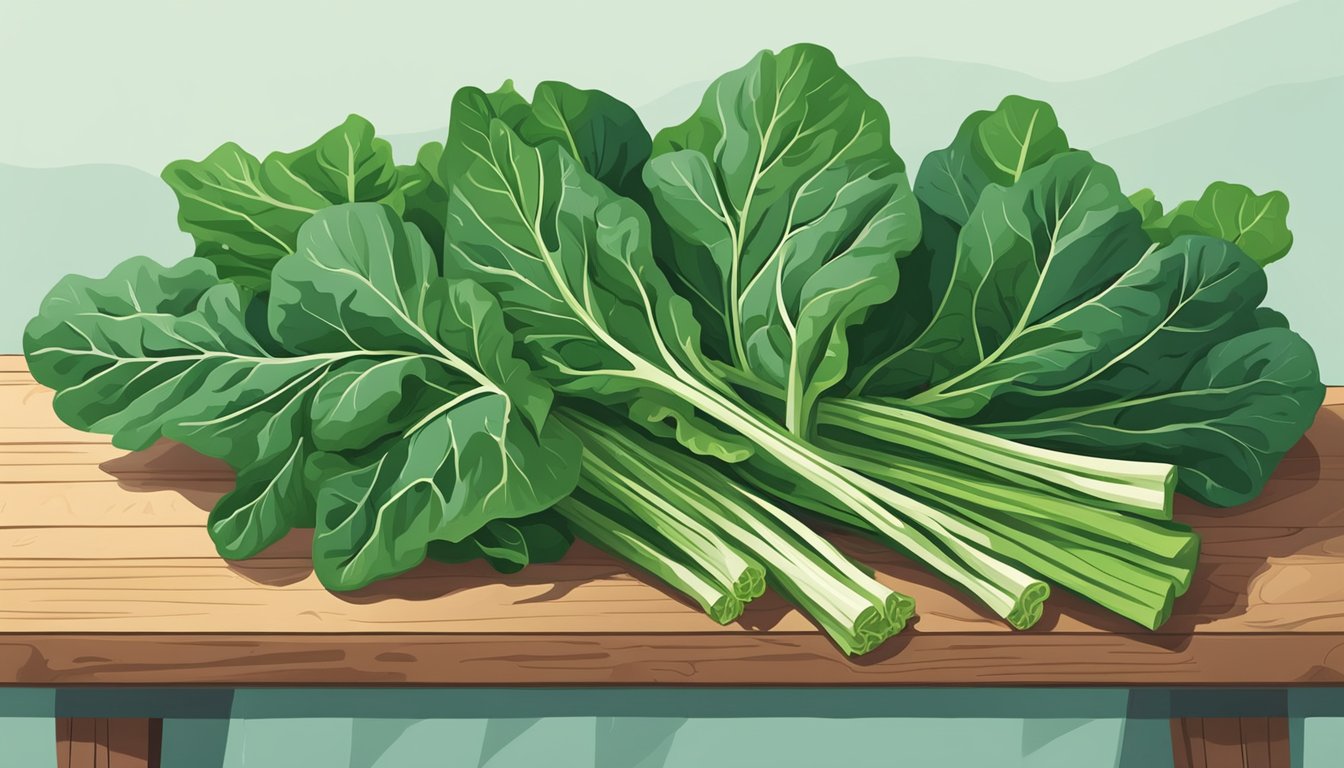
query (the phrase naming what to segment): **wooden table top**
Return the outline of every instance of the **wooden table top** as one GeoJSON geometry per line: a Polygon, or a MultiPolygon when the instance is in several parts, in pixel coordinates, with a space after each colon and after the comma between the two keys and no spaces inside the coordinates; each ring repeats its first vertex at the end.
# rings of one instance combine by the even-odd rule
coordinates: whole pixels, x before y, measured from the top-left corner
{"type": "Polygon", "coordinates": [[[218,557],[204,527],[207,510],[233,484],[230,468],[166,441],[135,455],[113,448],[106,437],[79,432],[60,423],[51,411],[51,392],[32,381],[20,356],[0,356],[0,684],[37,685],[1086,685],[1090,686],[1195,685],[1281,686],[1344,683],[1344,388],[1332,388],[1308,436],[1288,454],[1259,500],[1236,510],[1210,510],[1182,500],[1177,517],[1199,530],[1205,543],[1195,582],[1161,630],[1148,631],[1056,590],[1037,627],[1015,632],[969,600],[877,545],[845,538],[841,544],[878,570],[881,579],[917,599],[918,620],[872,655],[847,659],[808,621],[771,593],[751,604],[740,621],[724,627],[595,550],[578,543],[563,562],[500,576],[482,563],[454,566],[431,564],[365,590],[339,595],[324,591],[311,570],[308,532],[296,532],[251,561],[229,562],[218,557]]]}

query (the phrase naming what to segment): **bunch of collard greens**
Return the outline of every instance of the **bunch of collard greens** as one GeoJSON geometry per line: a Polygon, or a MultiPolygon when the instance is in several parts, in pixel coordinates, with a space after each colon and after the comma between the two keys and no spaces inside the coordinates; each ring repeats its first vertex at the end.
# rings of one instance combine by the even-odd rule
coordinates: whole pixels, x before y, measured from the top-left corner
{"type": "Polygon", "coordinates": [[[1017,628],[1036,622],[1052,582],[1150,628],[1159,625],[1191,581],[1199,540],[1171,517],[1174,490],[1215,506],[1250,500],[1311,421],[1324,396],[1312,350],[1263,302],[1266,265],[1289,248],[1285,197],[1222,183],[1165,213],[1147,189],[1127,194],[1111,169],[1070,145],[1048,105],[1014,96],[967,119],[949,146],[926,157],[912,187],[883,109],[819,47],[798,44],[716,79],[693,115],[651,136],[631,109],[608,95],[547,81],[528,102],[508,85],[493,94],[465,87],[452,100],[449,134],[402,167],[367,122],[355,116],[308,147],[259,159],[233,144],[164,170],[197,253],[171,267],[133,258],[99,280],[72,276],[55,286],[26,332],[32,374],[57,391],[55,410],[68,423],[137,450],[164,436],[233,465],[238,485],[210,512],[209,531],[224,557],[250,557],[297,527],[312,527],[315,571],[329,589],[352,590],[434,560],[486,559],[502,572],[561,557],[575,534],[653,574],[726,623],[769,585],[813,617],[847,653],[865,653],[902,628],[915,608],[813,530],[817,521],[855,529],[893,546],[968,592],[1017,628]]]}

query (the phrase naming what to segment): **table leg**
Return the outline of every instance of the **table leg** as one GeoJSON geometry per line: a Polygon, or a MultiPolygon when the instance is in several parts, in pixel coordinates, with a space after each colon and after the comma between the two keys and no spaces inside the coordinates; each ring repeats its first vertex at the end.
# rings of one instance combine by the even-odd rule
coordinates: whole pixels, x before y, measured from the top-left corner
{"type": "Polygon", "coordinates": [[[1170,719],[1175,768],[1290,768],[1288,721],[1286,717],[1183,717],[1170,719]]]}
{"type": "Polygon", "coordinates": [[[162,720],[143,718],[107,718],[57,717],[56,722],[56,747],[58,768],[159,768],[162,737],[162,720]]]}

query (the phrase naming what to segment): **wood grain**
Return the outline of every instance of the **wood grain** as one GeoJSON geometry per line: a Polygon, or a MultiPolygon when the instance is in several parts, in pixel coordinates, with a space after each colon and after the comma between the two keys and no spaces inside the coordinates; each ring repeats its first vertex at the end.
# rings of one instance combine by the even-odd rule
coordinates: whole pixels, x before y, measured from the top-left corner
{"type": "Polygon", "coordinates": [[[1197,580],[1161,631],[1148,632],[1063,593],[1051,598],[1044,619],[1029,632],[1015,632],[965,597],[877,544],[837,536],[840,546],[876,568],[881,580],[916,598],[920,616],[904,634],[868,657],[847,660],[806,619],[772,594],[752,603],[742,620],[725,627],[599,552],[578,544],[563,562],[501,576],[480,563],[457,566],[430,564],[366,590],[338,595],[326,592],[311,573],[309,533],[298,531],[251,561],[229,562],[218,557],[203,527],[208,509],[233,483],[230,468],[168,442],[132,454],[62,425],[51,410],[51,393],[28,378],[20,357],[0,358],[0,682],[25,685],[102,684],[307,684],[514,685],[621,684],[1279,685],[1344,683],[1344,390],[1334,390],[1307,438],[1292,450],[1259,500],[1238,510],[1214,510],[1186,503],[1178,511],[1205,539],[1197,580]]]}

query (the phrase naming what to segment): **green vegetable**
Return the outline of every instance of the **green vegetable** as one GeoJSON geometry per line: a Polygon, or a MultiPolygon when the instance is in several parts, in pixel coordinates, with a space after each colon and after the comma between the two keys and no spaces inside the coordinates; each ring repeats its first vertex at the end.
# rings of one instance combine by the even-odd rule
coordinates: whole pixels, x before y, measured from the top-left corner
{"type": "Polygon", "coordinates": [[[217,280],[211,263],[192,258],[168,269],[141,258],[123,264],[102,280],[69,277],[54,290],[26,331],[25,350],[36,380],[59,391],[54,406],[64,420],[79,428],[111,434],[116,445],[138,450],[163,435],[228,462],[239,471],[238,487],[211,510],[210,533],[224,556],[252,556],[296,526],[316,524],[314,555],[317,574],[331,588],[351,589],[411,568],[422,560],[430,540],[461,541],[490,520],[527,515],[544,509],[568,493],[576,481],[578,444],[570,432],[546,419],[551,395],[511,353],[512,343],[494,300],[473,282],[443,280],[419,231],[401,222],[392,210],[376,204],[351,204],[320,211],[302,226],[295,253],[283,258],[275,270],[266,307],[251,302],[245,290],[217,280]]]}
{"type": "Polygon", "coordinates": [[[783,392],[785,427],[802,438],[809,434],[815,400],[845,375],[848,362],[846,332],[871,307],[890,299],[898,280],[898,261],[919,242],[918,209],[901,160],[890,145],[890,129],[883,108],[842,71],[826,49],[800,44],[776,54],[762,52],[747,66],[712,83],[699,109],[686,122],[659,132],[645,175],[661,215],[686,246],[664,252],[663,269],[701,283],[687,285],[699,300],[701,325],[723,330],[709,350],[718,361],[731,365],[746,381],[758,381],[783,392]]]}
{"type": "Polygon", "coordinates": [[[619,505],[610,505],[587,496],[580,490],[558,503],[557,508],[574,528],[590,542],[610,553],[626,560],[647,571],[694,600],[708,616],[720,624],[730,623],[741,615],[744,606],[729,587],[715,582],[694,565],[693,555],[665,540],[654,539],[645,531],[633,531],[624,523],[636,523],[643,519],[644,509],[637,507],[633,511],[619,505]]]}
{"type": "Polygon", "coordinates": [[[261,161],[232,142],[224,145],[200,162],[184,160],[169,164],[161,174],[179,200],[179,225],[196,240],[196,255],[214,262],[220,276],[258,290],[265,289],[271,269],[281,257],[295,251],[299,229],[315,212],[339,203],[382,202],[401,212],[403,205],[403,184],[411,183],[398,175],[388,142],[375,137],[372,124],[355,114],[307,147],[288,153],[274,152],[261,161]]]}
{"type": "Polygon", "coordinates": [[[661,403],[675,403],[680,419],[711,418],[802,479],[824,491],[893,540],[973,592],[1011,622],[1025,627],[1036,619],[1049,588],[958,535],[962,522],[835,464],[719,388],[699,350],[698,328],[686,302],[675,295],[651,255],[645,211],[592,178],[554,143],[531,148],[498,119],[491,124],[489,148],[455,185],[451,196],[445,261],[462,277],[476,279],[497,295],[524,352],[558,391],[609,402],[655,398],[661,403]]]}
{"type": "Polygon", "coordinates": [[[1147,188],[1126,196],[1112,170],[1073,148],[1048,104],[1017,96],[967,118],[948,147],[928,155],[911,188],[885,113],[822,47],[800,45],[765,53],[713,82],[695,113],[651,138],[633,110],[607,94],[545,81],[528,101],[507,82],[493,93],[465,87],[452,100],[448,135],[399,167],[367,121],[355,116],[305,149],[258,159],[232,144],[164,170],[197,255],[170,267],[134,258],[98,280],[71,276],[54,287],[24,336],[31,369],[66,422],[134,450],[167,436],[235,467],[238,484],[211,512],[208,530],[224,557],[252,556],[296,527],[313,527],[314,570],[329,589],[356,589],[433,559],[449,563],[482,558],[504,573],[562,557],[575,534],[659,578],[720,622],[734,621],[767,584],[809,615],[847,654],[867,653],[906,625],[915,608],[806,524],[811,518],[853,529],[915,558],[1020,628],[1037,621],[1052,582],[1148,628],[1161,625],[1193,578],[1199,537],[1171,520],[1175,490],[1223,506],[1251,499],[1311,421],[1324,394],[1313,354],[1280,314],[1264,307],[1265,266],[1290,248],[1286,198],[1220,182],[1167,212],[1147,188]]]}
{"type": "Polygon", "coordinates": [[[1235,244],[1257,263],[1264,266],[1283,257],[1291,248],[1292,236],[1286,222],[1289,205],[1287,198],[1282,192],[1274,191],[1259,196],[1246,186],[1214,181],[1197,200],[1182,202],[1165,215],[1160,214],[1151,220],[1145,213],[1145,227],[1157,242],[1166,243],[1183,235],[1206,235],[1219,238],[1235,244]]]}
{"type": "MultiPolygon", "coordinates": [[[[696,524],[714,528],[763,562],[770,584],[813,616],[841,648],[852,654],[867,652],[903,628],[913,613],[914,601],[874,581],[827,541],[774,504],[684,454],[579,412],[568,412],[563,418],[585,444],[585,463],[597,461],[619,477],[623,487],[645,486],[652,495],[646,502],[629,505],[625,509],[639,509],[638,521],[659,521],[689,516],[696,524]],[[655,509],[669,506],[676,511],[655,509]]],[[[687,540],[686,534],[670,533],[662,537],[676,543],[687,540]]],[[[695,557],[691,562],[706,563],[706,559],[695,557]]]]}
{"type": "Polygon", "coordinates": [[[1100,455],[1178,464],[1182,490],[1203,501],[1226,506],[1257,495],[1273,466],[1309,425],[1324,395],[1314,357],[1306,343],[1285,327],[1261,328],[1257,308],[1265,293],[1265,273],[1229,241],[1186,235],[1163,247],[1153,244],[1110,170],[1081,152],[1068,152],[1027,173],[1012,187],[987,187],[961,233],[947,292],[920,339],[890,361],[890,367],[930,371],[928,386],[917,392],[893,390],[888,404],[958,421],[1008,438],[1100,455]]]}

